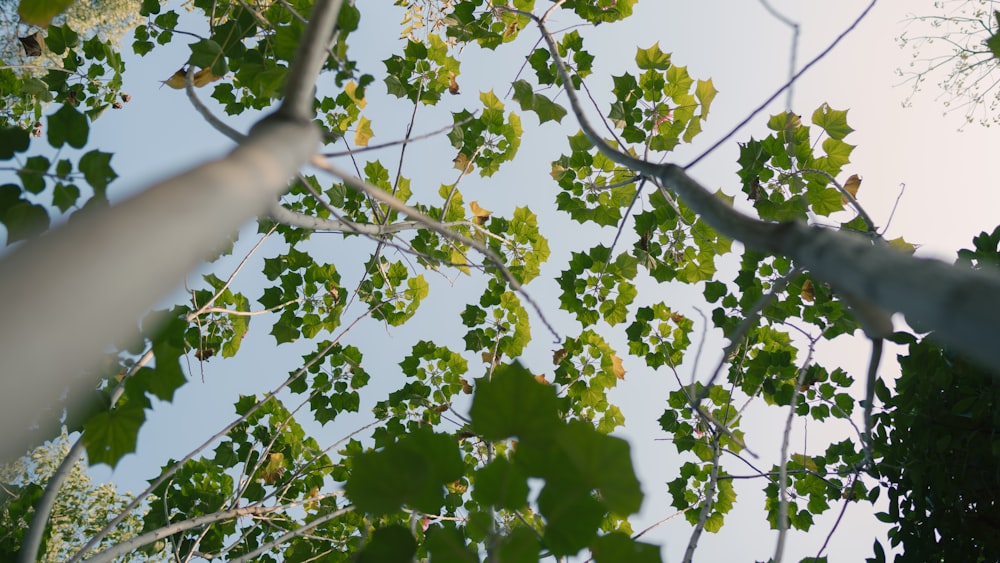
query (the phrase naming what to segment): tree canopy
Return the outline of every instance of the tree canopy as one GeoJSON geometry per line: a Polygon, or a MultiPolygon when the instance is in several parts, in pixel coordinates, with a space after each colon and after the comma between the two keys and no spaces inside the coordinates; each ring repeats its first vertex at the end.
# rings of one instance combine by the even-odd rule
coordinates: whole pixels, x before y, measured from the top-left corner
{"type": "MultiPolygon", "coordinates": [[[[239,396],[222,428],[205,428],[202,444],[178,459],[162,459],[162,469],[134,499],[86,527],[86,541],[68,560],[223,558],[227,560],[526,561],[577,556],[602,561],[661,561],[661,549],[632,524],[646,501],[666,505],[691,528],[684,558],[691,561],[701,540],[727,524],[746,478],[763,498],[760,515],[777,532],[773,560],[781,560],[789,533],[814,531],[817,518],[863,503],[891,528],[888,541],[874,540],[872,560],[901,559],[990,561],[997,552],[997,374],[1000,370],[1000,229],[983,232],[953,265],[917,256],[904,238],[888,240],[860,203],[862,178],[850,168],[855,124],[835,102],[773,114],[764,129],[721,140],[739,144],[736,184],[709,191],[687,170],[715,147],[700,137],[719,92],[712,81],[658,43],[634,46],[628,59],[589,48],[590,33],[633,16],[637,0],[517,0],[503,7],[484,0],[396,0],[399,25],[380,21],[377,38],[359,26],[380,8],[341,0],[143,0],[124,49],[100,29],[77,29],[63,10],[87,9],[68,0],[21,0],[17,28],[23,56],[0,69],[5,99],[0,155],[13,174],[0,189],[0,215],[9,249],[0,265],[0,292],[11,300],[1,328],[6,425],[27,430],[3,446],[8,458],[62,426],[80,439],[62,462],[116,465],[134,451],[151,409],[197,382],[198,371],[245,355],[248,331],[263,325],[272,346],[302,353],[293,363],[266,367],[270,392],[239,396]],[[232,152],[160,182],[124,202],[113,197],[114,155],[91,142],[105,111],[128,111],[124,68],[165,53],[180,57],[160,78],[237,146],[232,152]],[[631,443],[617,435],[630,415],[615,403],[614,388],[640,370],[662,375],[658,425],[679,456],[660,483],[639,483],[631,443]],[[509,209],[493,212],[479,188],[517,167],[531,136],[571,122],[571,130],[547,156],[549,176],[528,187],[509,184],[509,209]],[[816,347],[855,332],[873,341],[866,372],[817,362],[816,347]],[[758,459],[753,413],[778,409],[785,420],[777,459],[758,459]],[[852,433],[798,450],[789,434],[805,421],[842,422],[852,433]],[[900,378],[889,385],[878,378],[884,340],[900,345],[900,378]],[[481,68],[515,46],[530,46],[521,68],[481,68]],[[205,260],[210,265],[168,305],[155,303],[205,260]],[[595,90],[597,61],[614,56],[607,92],[595,90]],[[710,330],[719,330],[728,343],[698,366],[710,330]],[[554,200],[558,218],[533,212],[534,191],[554,200]],[[493,88],[470,92],[466,78],[481,73],[493,88]],[[391,338],[408,329],[419,336],[402,351],[391,338]],[[375,43],[392,53],[377,62],[363,55],[375,43]],[[552,353],[543,365],[528,354],[540,342],[552,353]]],[[[56,477],[47,486],[24,486],[3,499],[4,521],[29,521],[34,533],[4,535],[4,557],[34,561],[42,543],[68,542],[46,507],[68,490],[56,477]]]]}

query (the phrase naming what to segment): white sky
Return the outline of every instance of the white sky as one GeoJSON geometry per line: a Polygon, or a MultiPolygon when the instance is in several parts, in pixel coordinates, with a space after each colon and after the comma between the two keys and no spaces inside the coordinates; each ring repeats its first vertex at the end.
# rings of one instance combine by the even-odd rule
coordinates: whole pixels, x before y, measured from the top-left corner
{"type": "MultiPolygon", "coordinates": [[[[930,13],[931,0],[882,0],[868,17],[832,54],[813,68],[795,87],[793,110],[807,117],[824,101],[836,109],[850,109],[848,120],[856,131],[846,140],[858,146],[843,177],[856,172],[865,178],[858,198],[878,224],[885,225],[903,183],[906,187],[888,233],[922,245],[921,252],[947,257],[999,222],[1000,201],[994,176],[986,171],[996,150],[995,131],[972,125],[961,133],[962,115],[944,116],[932,85],[908,110],[900,106],[910,88],[899,87],[895,69],[908,63],[910,54],[894,44],[906,13],[930,13]]],[[[693,150],[678,150],[677,162],[685,162],[724,133],[782,84],[787,76],[790,32],[753,0],[702,1],[640,0],[630,21],[580,30],[597,66],[587,85],[596,93],[607,92],[610,73],[633,72],[635,48],[657,43],[696,78],[712,78],[719,92],[706,125],[693,150]]],[[[121,176],[111,193],[127,194],[183,167],[224,152],[231,143],[202,123],[181,92],[158,87],[188,56],[184,38],[177,38],[170,48],[128,63],[125,88],[133,96],[125,111],[109,111],[92,128],[91,145],[116,154],[113,164],[121,176]]],[[[169,457],[180,457],[229,420],[238,394],[262,393],[282,380],[314,346],[297,344],[274,348],[267,322],[254,321],[239,358],[193,365],[192,381],[178,392],[174,405],[160,405],[141,434],[137,455],[126,457],[111,477],[123,487],[137,492],[169,457]]],[[[578,129],[570,117],[536,132],[537,121],[508,99],[508,108],[523,114],[526,135],[518,161],[490,179],[466,178],[460,186],[465,198],[503,215],[526,203],[537,213],[554,252],[540,280],[528,287],[564,336],[577,335],[578,324],[558,309],[558,290],[550,280],[565,267],[569,251],[589,248],[588,241],[610,243],[614,230],[582,229],[553,215],[556,187],[548,175],[550,162],[564,151],[564,137],[578,129]]],[[[463,350],[456,311],[480,294],[482,279],[460,277],[452,288],[440,278],[411,326],[390,330],[371,324],[345,339],[363,349],[373,382],[360,414],[316,431],[321,444],[332,443],[363,423],[367,407],[402,383],[396,365],[415,341],[431,333],[455,350],[463,350]]],[[[676,387],[670,374],[654,372],[626,358],[627,377],[614,396],[629,422],[626,432],[646,498],[636,531],[673,513],[665,486],[683,462],[657,425],[668,392],[676,387]]],[[[695,560],[766,560],[773,552],[776,535],[765,523],[760,480],[740,482],[738,504],[719,534],[703,534],[695,560]]],[[[459,81],[463,94],[445,100],[447,109],[478,108],[478,91],[494,89],[501,98],[537,36],[526,30],[517,43],[495,54],[468,47],[459,81]]],[[[868,1],[814,2],[775,0],[771,4],[801,24],[800,67],[824,47],[867,6],[868,1]]],[[[784,108],[785,96],[690,173],[705,185],[736,194],[736,142],[767,135],[762,122],[784,108]]],[[[440,183],[455,181],[457,171],[446,167],[453,156],[445,139],[434,139],[409,148],[404,173],[414,178],[414,194],[435,194],[440,183]]],[[[832,561],[858,561],[871,554],[872,534],[885,532],[862,503],[850,506],[826,553],[832,561]]],[[[364,61],[384,60],[394,45],[382,39],[366,42],[361,39],[400,19],[387,0],[364,4],[362,31],[353,36],[352,55],[364,61]]],[[[749,446],[762,455],[759,468],[776,463],[785,411],[771,409],[744,422],[749,446]]],[[[640,303],[664,302],[696,320],[695,306],[710,314],[696,290],[641,283],[640,303]]],[[[864,341],[844,339],[819,351],[819,361],[829,368],[842,366],[860,380],[869,347],[864,341]]],[[[374,104],[364,113],[372,118],[377,142],[400,138],[410,109],[403,104],[381,107],[374,104]]],[[[808,534],[794,533],[785,555],[790,562],[817,553],[840,506],[835,504],[808,534]]],[[[691,528],[679,518],[646,535],[643,540],[664,546],[664,561],[680,561],[691,528]]],[[[848,435],[846,428],[812,423],[807,429],[797,426],[792,451],[815,454],[826,448],[826,438],[848,435]]],[[[347,254],[361,260],[371,251],[371,242],[343,243],[338,236],[315,237],[314,251],[335,262],[347,254]]],[[[534,339],[523,361],[536,372],[551,371],[551,339],[536,320],[534,339]]],[[[421,108],[415,132],[430,131],[450,122],[450,114],[434,108],[421,108]]],[[[720,335],[711,331],[697,375],[703,377],[719,352],[720,335]]],[[[262,282],[249,277],[240,285],[255,306],[262,282]]],[[[600,331],[620,350],[625,350],[622,327],[600,331]]],[[[359,276],[349,257],[344,261],[345,288],[359,276]]],[[[399,153],[390,151],[379,158],[393,172],[399,153]]],[[[240,241],[245,249],[257,239],[249,228],[240,241]]],[[[378,79],[369,97],[376,98],[385,90],[378,79]]],[[[887,353],[883,373],[893,373],[892,356],[887,353]]],[[[747,474],[738,463],[727,465],[734,474],[747,474]]],[[[680,375],[691,378],[691,362],[685,363],[680,375]]],[[[245,118],[232,124],[245,129],[251,121],[245,118]]],[[[332,80],[322,86],[335,92],[332,80]]],[[[230,270],[215,268],[223,278],[230,270]]],[[[473,377],[481,367],[471,364],[473,377]]]]}

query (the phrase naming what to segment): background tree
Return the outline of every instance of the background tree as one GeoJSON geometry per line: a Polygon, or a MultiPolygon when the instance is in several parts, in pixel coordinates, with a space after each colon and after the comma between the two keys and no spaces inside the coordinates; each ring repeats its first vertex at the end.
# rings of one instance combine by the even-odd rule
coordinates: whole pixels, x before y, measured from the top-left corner
{"type": "MultiPolygon", "coordinates": [[[[909,257],[905,241],[884,241],[855,198],[861,180],[846,174],[852,151],[847,113],[823,103],[805,118],[787,110],[769,119],[765,137],[740,144],[740,214],[731,195],[709,193],[679,166],[652,164],[699,136],[716,94],[712,80],[695,78],[657,44],[639,47],[613,78],[599,134],[574,93],[588,88],[595,56],[585,48],[585,29],[551,35],[541,23],[551,12],[594,26],[629,17],[634,1],[557,2],[547,13],[526,0],[506,9],[470,2],[402,3],[405,41],[380,64],[365,66],[349,57],[363,7],[327,2],[194,2],[196,21],[154,1],[142,2],[147,24],[136,29],[134,51],[147,54],[183,36],[191,52],[182,74],[193,103],[216,127],[239,143],[233,154],[162,183],[117,208],[75,211],[69,225],[6,256],[0,291],[18,296],[4,322],[13,324],[0,356],[12,373],[62,376],[115,337],[135,341],[94,370],[105,376],[94,402],[69,406],[67,417],[93,463],[115,464],[132,449],[153,399],[170,400],[187,378],[181,359],[238,355],[250,319],[268,313],[276,344],[307,343],[305,356],[270,393],[239,398],[234,420],[183,459],[172,460],[125,512],[153,497],[141,535],[104,551],[94,560],[107,560],[163,540],[174,557],[213,556],[230,560],[344,558],[527,559],[590,552],[597,561],[658,560],[660,550],[639,540],[628,519],[643,501],[627,443],[608,434],[623,424],[625,414],[608,399],[632,359],[676,378],[659,422],[685,460],[667,487],[673,505],[693,526],[685,558],[691,560],[703,531],[719,531],[736,500],[734,465],[749,466],[762,485],[767,519],[779,534],[774,559],[781,559],[788,529],[806,530],[833,505],[874,499],[871,456],[889,457],[888,448],[865,450],[866,428],[813,454],[793,451],[788,435],[794,421],[848,419],[863,409],[848,391],[854,379],[874,380],[877,353],[868,374],[821,366],[812,357],[818,343],[862,328],[874,341],[893,336],[883,311],[902,311],[983,364],[996,365],[996,275],[909,257]],[[563,272],[552,276],[562,308],[577,320],[567,337],[554,330],[546,309],[522,286],[541,276],[551,250],[535,214],[521,206],[504,218],[465,198],[467,177],[493,178],[515,158],[525,130],[515,105],[543,124],[573,115],[582,127],[551,165],[558,205],[573,222],[605,228],[595,245],[573,237],[563,272]],[[398,364],[405,382],[393,393],[369,387],[371,367],[386,351],[377,339],[350,340],[369,317],[385,328],[411,324],[439,272],[476,274],[479,294],[460,304],[463,352],[452,350],[445,336],[426,334],[398,364]],[[262,255],[263,290],[239,286],[243,263],[205,276],[186,300],[160,316],[134,323],[179,272],[189,268],[256,213],[271,217],[258,223],[262,240],[281,237],[281,244],[237,248],[262,255]],[[544,42],[531,50],[524,72],[507,78],[513,102],[490,91],[460,97],[464,53],[501,48],[537,24],[544,42]],[[677,305],[660,300],[667,285],[692,287],[714,306],[710,321],[731,340],[715,370],[698,383],[682,383],[697,322],[677,305]],[[429,105],[445,109],[448,151],[435,153],[437,194],[403,175],[405,151],[415,151],[414,116],[429,105]],[[757,469],[742,428],[746,403],[779,407],[788,415],[780,456],[771,468],[757,469]],[[388,94],[412,111],[390,167],[365,152],[375,130],[376,75],[388,94]],[[335,442],[312,430],[360,410],[362,395],[376,395],[375,422],[335,442]],[[193,87],[210,85],[221,110],[235,116],[278,106],[245,136],[211,115],[193,87]],[[536,374],[516,363],[532,339],[554,332],[553,368],[536,374]],[[329,145],[324,151],[355,166],[357,178],[324,158],[311,161],[321,172],[284,183],[314,153],[318,126],[329,145]],[[313,90],[312,79],[324,67],[337,88],[313,90]],[[43,335],[62,343],[59,357],[36,348],[43,335]],[[847,235],[807,225],[809,220],[838,225],[847,235]],[[74,264],[65,277],[46,269],[52,264],[74,264]],[[102,249],[81,262],[79,248],[102,249]],[[157,257],[135,269],[135,255],[157,257]],[[556,101],[560,86],[571,104],[556,101]],[[640,293],[640,281],[658,289],[640,293]]],[[[5,130],[5,146],[21,172],[6,201],[55,215],[57,195],[75,166],[36,155],[21,161],[26,130],[5,130]]],[[[63,84],[51,88],[67,101],[48,118],[49,145],[84,147],[91,117],[74,108],[63,84]]],[[[99,151],[79,172],[97,194],[115,174],[99,151]]],[[[68,42],[66,56],[88,55],[87,44],[68,42]]],[[[117,522],[110,523],[74,559],[101,542],[117,522]]],[[[73,37],[70,28],[51,26],[48,37],[73,37]]],[[[23,426],[23,404],[4,412],[23,426]]]]}
{"type": "Polygon", "coordinates": [[[935,13],[914,15],[910,19],[906,31],[896,39],[901,47],[912,49],[913,60],[908,67],[900,69],[899,73],[912,88],[905,102],[909,105],[928,79],[938,80],[936,86],[942,91],[937,99],[942,101],[946,113],[962,111],[968,124],[976,121],[985,126],[997,123],[999,118],[996,110],[1000,104],[1000,91],[995,70],[1000,62],[1000,19],[997,15],[1000,4],[993,0],[940,0],[933,3],[935,13]]]}
{"type": "MultiPolygon", "coordinates": [[[[48,517],[44,548],[39,554],[39,561],[55,563],[66,560],[80,548],[94,530],[102,527],[109,521],[123,511],[129,500],[129,493],[119,493],[112,483],[95,484],[87,473],[87,465],[79,460],[70,468],[48,517]]],[[[57,471],[70,450],[70,438],[65,433],[56,439],[35,449],[19,460],[0,466],[0,502],[0,554],[4,561],[14,560],[32,517],[32,513],[47,483],[57,471]]],[[[131,512],[122,522],[121,526],[110,534],[94,549],[98,551],[133,537],[142,525],[142,513],[131,512]]],[[[133,554],[127,559],[131,561],[148,560],[140,554],[133,554]]]]}

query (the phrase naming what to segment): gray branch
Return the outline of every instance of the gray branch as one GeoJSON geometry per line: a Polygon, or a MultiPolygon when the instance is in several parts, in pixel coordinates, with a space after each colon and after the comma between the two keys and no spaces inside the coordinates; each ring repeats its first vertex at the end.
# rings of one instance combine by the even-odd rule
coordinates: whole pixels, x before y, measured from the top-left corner
{"type": "Polygon", "coordinates": [[[248,220],[266,213],[271,203],[286,191],[288,179],[316,152],[321,136],[312,121],[312,97],[316,76],[327,58],[327,39],[331,36],[342,0],[317,0],[288,81],[285,98],[278,113],[260,120],[231,154],[175,176],[114,207],[88,213],[42,237],[25,244],[0,260],[0,292],[6,302],[0,325],[0,393],[5,399],[0,414],[0,425],[8,435],[0,447],[0,459],[9,460],[24,453],[33,443],[28,429],[39,421],[35,418],[63,394],[74,376],[98,364],[106,345],[134,338],[136,323],[157,300],[177,286],[188,273],[248,220]]]}
{"type": "Polygon", "coordinates": [[[919,258],[883,244],[876,244],[870,237],[793,222],[778,223],[762,221],[740,213],[702,186],[677,165],[652,163],[632,156],[611,146],[596,132],[587,119],[551,35],[541,22],[536,20],[562,79],[568,99],[585,135],[608,158],[643,175],[656,178],[721,234],[763,252],[787,256],[816,277],[829,283],[837,290],[889,312],[902,312],[911,325],[934,331],[935,340],[1000,374],[1000,301],[1000,275],[946,264],[938,260],[919,258]]]}

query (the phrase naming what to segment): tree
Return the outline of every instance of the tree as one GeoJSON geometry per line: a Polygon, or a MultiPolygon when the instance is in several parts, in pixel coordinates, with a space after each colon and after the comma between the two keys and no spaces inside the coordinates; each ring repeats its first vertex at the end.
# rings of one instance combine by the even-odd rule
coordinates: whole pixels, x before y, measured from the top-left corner
{"type": "Polygon", "coordinates": [[[933,3],[939,13],[913,16],[909,23],[915,28],[900,35],[897,40],[901,47],[910,47],[913,51],[913,59],[908,68],[899,70],[899,74],[912,84],[912,90],[905,103],[910,103],[925,81],[933,76],[941,77],[937,85],[942,91],[939,98],[946,98],[943,103],[946,113],[961,110],[968,124],[976,121],[985,126],[996,123],[998,119],[996,111],[1000,103],[1000,91],[997,86],[995,70],[1000,59],[1000,4],[992,0],[946,0],[933,3]],[[937,43],[945,45],[944,51],[937,47],[937,43]]]}
{"type": "Polygon", "coordinates": [[[91,106],[91,117],[109,106],[121,108],[121,100],[128,101],[127,93],[119,99],[122,64],[112,54],[117,46],[120,39],[138,23],[140,0],[82,0],[69,4],[66,10],[51,21],[73,32],[64,38],[58,31],[47,37],[38,26],[26,22],[19,14],[15,3],[5,3],[0,9],[0,82],[3,86],[3,108],[0,112],[0,126],[16,125],[33,131],[36,136],[41,134],[41,117],[46,105],[54,100],[52,89],[39,78],[51,69],[59,69],[47,75],[47,81],[75,83],[77,87],[64,89],[66,98],[57,101],[80,102],[77,98],[85,90],[91,97],[104,101],[91,106]],[[99,64],[84,66],[83,61],[64,56],[67,42],[73,43],[80,38],[90,41],[85,57],[99,64]]]}
{"type": "MultiPolygon", "coordinates": [[[[879,488],[863,477],[874,474],[901,486],[893,499],[910,499],[903,478],[874,465],[897,454],[884,438],[901,427],[898,417],[880,416],[873,441],[864,422],[855,439],[831,443],[821,455],[789,452],[788,430],[795,419],[847,419],[864,408],[846,390],[861,375],[873,386],[883,338],[900,340],[886,314],[896,312],[969,361],[996,371],[1000,281],[994,272],[912,257],[905,241],[883,241],[855,198],[861,179],[845,176],[852,150],[847,112],[822,104],[807,120],[788,110],[769,119],[767,136],[740,143],[741,212],[730,194],[708,192],[679,165],[654,163],[697,138],[717,93],[711,79],[696,79],[657,44],[641,47],[613,80],[604,134],[589,123],[576,91],[587,87],[594,61],[580,29],[551,34],[545,24],[552,12],[588,24],[611,24],[632,14],[634,0],[568,0],[543,11],[528,0],[503,8],[478,1],[402,2],[405,42],[376,69],[350,59],[359,18],[371,8],[332,1],[192,2],[205,29],[193,32],[178,12],[145,0],[132,49],[142,55],[184,37],[192,53],[176,77],[207,120],[239,143],[232,154],[172,178],[115,207],[100,204],[114,174],[108,153],[89,151],[77,161],[16,156],[30,148],[27,130],[5,129],[1,154],[18,164],[20,183],[4,186],[3,220],[11,243],[48,228],[50,213],[73,211],[66,225],[15,247],[0,267],[1,294],[22,296],[0,320],[3,371],[23,375],[3,415],[9,428],[35,419],[43,430],[64,411],[91,463],[115,464],[133,449],[152,399],[170,400],[187,379],[181,359],[236,356],[251,319],[269,312],[276,344],[309,341],[311,350],[268,395],[241,397],[232,422],[183,459],[170,461],[123,513],[150,501],[142,533],[95,556],[102,562],[163,540],[174,557],[400,560],[413,558],[519,560],[590,552],[597,561],[659,560],[658,548],[640,541],[628,520],[643,500],[626,442],[610,435],[625,419],[608,397],[632,359],[677,378],[659,422],[685,460],[668,486],[672,504],[693,526],[686,554],[690,561],[703,531],[719,531],[736,498],[735,476],[721,456],[748,457],[740,405],[747,401],[787,408],[788,421],[778,463],[753,475],[763,481],[768,522],[778,531],[777,561],[788,529],[807,530],[833,504],[873,500],[879,488]],[[581,128],[551,165],[558,206],[574,222],[608,228],[607,239],[576,248],[556,282],[560,305],[580,323],[564,337],[525,284],[540,277],[551,252],[538,216],[522,206],[504,218],[463,197],[465,177],[491,178],[516,157],[525,129],[513,102],[543,124],[572,116],[581,128]],[[377,75],[388,94],[412,109],[446,106],[460,91],[462,48],[496,50],[537,29],[541,39],[522,73],[509,77],[513,103],[487,90],[451,111],[446,157],[458,171],[434,196],[364,152],[371,144],[377,75]],[[375,422],[337,443],[320,443],[306,428],[332,423],[359,409],[379,346],[364,350],[346,340],[368,317],[389,328],[413,322],[433,286],[427,275],[441,270],[481,279],[482,294],[459,307],[465,351],[457,352],[431,333],[398,363],[406,383],[376,403],[375,422]],[[261,239],[279,235],[283,243],[260,263],[264,284],[256,310],[236,279],[243,268],[206,275],[188,302],[146,317],[150,304],[209,253],[226,252],[239,225],[258,214],[261,239]],[[710,318],[730,341],[710,378],[685,386],[678,374],[695,336],[695,321],[671,303],[639,296],[638,282],[694,285],[715,308],[710,318]],[[861,328],[875,342],[869,374],[853,374],[812,361],[816,344],[861,328]],[[269,110],[245,136],[213,116],[195,90],[216,82],[211,95],[229,115],[269,110]],[[557,337],[551,371],[536,374],[517,362],[531,338],[557,337]],[[314,244],[326,230],[368,245],[357,263],[346,253],[328,259],[314,244]],[[313,154],[319,140],[346,145],[360,178],[313,154]],[[55,402],[81,363],[91,370],[70,395],[95,396],[38,414],[39,405],[55,402]],[[92,205],[75,208],[80,196],[65,199],[74,169],[93,188],[92,205]],[[335,92],[313,86],[321,68],[332,74],[335,92]],[[841,232],[806,224],[810,216],[838,222],[841,232]],[[726,278],[716,260],[731,255],[737,275],[726,278]],[[296,173],[307,161],[334,178],[296,173]],[[830,216],[846,207],[855,215],[844,222],[830,216]],[[60,354],[47,353],[46,340],[60,342],[60,354]],[[107,359],[108,342],[126,343],[107,359]]],[[[54,79],[51,71],[43,82],[60,105],[47,119],[47,143],[84,149],[93,115],[70,103],[100,105],[103,99],[54,79]]],[[[74,43],[72,28],[50,25],[47,40],[62,37],[68,58],[121,61],[105,42],[74,43]]],[[[416,140],[411,116],[399,146],[399,163],[416,140]]],[[[118,523],[113,522],[80,550],[87,553],[118,523]]]]}
{"type": "MultiPolygon", "coordinates": [[[[111,483],[94,484],[86,472],[87,466],[78,460],[68,468],[66,477],[47,519],[49,527],[44,551],[39,554],[39,561],[50,562],[65,561],[79,549],[93,531],[102,527],[112,518],[118,515],[129,502],[129,496],[118,492],[111,483]]],[[[32,512],[46,485],[61,468],[61,463],[70,453],[69,437],[64,433],[55,440],[38,447],[23,458],[0,467],[0,529],[4,530],[0,542],[0,552],[5,560],[13,560],[31,521],[32,512]]],[[[100,543],[95,552],[114,545],[135,535],[142,525],[142,514],[130,513],[120,528],[111,533],[100,543]]],[[[144,560],[140,556],[129,560],[144,560]]]]}

